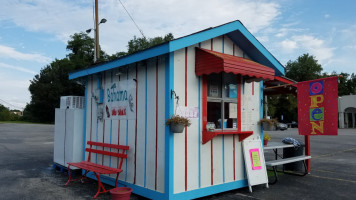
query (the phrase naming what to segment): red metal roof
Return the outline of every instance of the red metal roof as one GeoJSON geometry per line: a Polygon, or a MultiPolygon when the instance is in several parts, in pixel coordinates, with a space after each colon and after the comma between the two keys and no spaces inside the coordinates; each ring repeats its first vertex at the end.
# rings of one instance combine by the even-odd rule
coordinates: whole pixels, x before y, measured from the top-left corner
{"type": "Polygon", "coordinates": [[[218,73],[223,72],[236,74],[240,74],[246,76],[260,78],[264,79],[273,80],[275,72],[274,70],[268,67],[244,58],[226,54],[221,53],[205,49],[200,48],[196,48],[196,61],[195,71],[197,76],[201,76],[202,74],[208,75],[212,73],[218,73]]]}

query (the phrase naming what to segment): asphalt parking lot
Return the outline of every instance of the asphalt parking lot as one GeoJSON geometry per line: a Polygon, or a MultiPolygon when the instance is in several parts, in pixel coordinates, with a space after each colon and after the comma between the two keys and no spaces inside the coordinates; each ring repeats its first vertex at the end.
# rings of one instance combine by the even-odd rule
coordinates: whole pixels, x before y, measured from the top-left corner
{"type": "MultiPolygon", "coordinates": [[[[16,124],[0,124],[0,199],[91,199],[96,192],[97,186],[95,182],[84,184],[72,184],[69,188],[64,187],[67,177],[66,173],[54,170],[52,167],[53,163],[53,137],[54,125],[16,124]]],[[[253,187],[253,193],[249,193],[247,188],[244,188],[202,198],[207,200],[214,199],[333,199],[356,199],[356,154],[356,129],[339,129],[339,136],[315,136],[311,138],[311,153],[312,157],[311,166],[311,173],[303,177],[282,174],[279,176],[280,180],[274,185],[267,189],[262,185],[253,187]]],[[[304,142],[303,136],[299,136],[296,129],[289,129],[286,131],[274,131],[268,132],[271,136],[273,141],[280,141],[285,137],[292,137],[304,142]]],[[[99,199],[111,199],[109,194],[99,195],[99,199]]],[[[266,159],[274,158],[272,152],[266,152],[266,159]]],[[[133,195],[131,199],[143,199],[139,196],[133,195]]]]}

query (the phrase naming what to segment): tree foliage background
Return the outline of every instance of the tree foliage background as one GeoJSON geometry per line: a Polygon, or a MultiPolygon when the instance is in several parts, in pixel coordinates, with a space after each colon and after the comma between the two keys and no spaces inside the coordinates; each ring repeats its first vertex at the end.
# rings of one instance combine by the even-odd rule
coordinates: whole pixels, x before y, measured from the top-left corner
{"type": "MultiPolygon", "coordinates": [[[[86,68],[93,64],[94,54],[94,40],[84,33],[76,33],[70,37],[66,48],[69,52],[65,58],[60,59],[56,59],[45,67],[41,69],[40,73],[34,76],[29,87],[29,90],[31,94],[31,102],[25,106],[23,120],[36,122],[49,123],[54,123],[55,108],[59,107],[61,96],[84,96],[84,86],[77,83],[77,81],[68,79],[69,72],[86,68]]],[[[135,36],[132,40],[129,41],[127,46],[128,48],[127,52],[118,52],[112,55],[107,54],[101,50],[101,56],[98,62],[110,61],[142,50],[174,39],[173,35],[170,33],[163,37],[145,38],[139,38],[135,36]]]]}
{"type": "MultiPolygon", "coordinates": [[[[322,67],[315,58],[314,56],[307,54],[303,54],[294,61],[288,61],[286,65],[286,72],[285,76],[289,78],[298,82],[305,81],[332,76],[339,76],[338,93],[339,96],[354,94],[356,94],[356,76],[353,72],[351,75],[347,73],[342,73],[338,74],[335,72],[328,74],[324,72],[322,67]]],[[[295,95],[287,94],[289,95],[276,95],[267,97],[268,105],[268,115],[281,121],[286,122],[298,121],[297,108],[297,100],[295,95]],[[281,119],[283,114],[283,120],[281,119]]]]}
{"type": "MultiPolygon", "coordinates": [[[[49,123],[53,123],[55,108],[59,108],[60,96],[80,96],[84,95],[84,86],[80,85],[74,80],[68,80],[69,72],[86,68],[93,64],[94,52],[94,40],[84,33],[76,33],[70,37],[66,48],[69,52],[64,59],[56,59],[40,70],[40,73],[34,76],[29,87],[31,95],[31,102],[25,107],[23,120],[36,122],[49,123]]],[[[329,75],[323,71],[323,69],[314,56],[307,54],[303,54],[294,61],[289,61],[286,65],[286,77],[298,81],[305,81],[325,77],[332,75],[343,75],[339,79],[339,96],[352,94],[356,94],[356,76],[354,73],[350,74],[344,73],[338,74],[334,72],[329,75]]],[[[281,116],[283,115],[283,121],[288,122],[293,121],[297,121],[297,103],[295,95],[276,95],[268,97],[268,115],[281,121],[281,116]]],[[[135,37],[128,42],[127,51],[120,52],[110,55],[101,50],[101,56],[98,62],[104,62],[113,60],[151,47],[174,39],[173,35],[170,33],[162,37],[146,38],[135,37]]],[[[10,119],[7,111],[0,106],[0,116],[8,116],[5,118],[10,119]]]]}

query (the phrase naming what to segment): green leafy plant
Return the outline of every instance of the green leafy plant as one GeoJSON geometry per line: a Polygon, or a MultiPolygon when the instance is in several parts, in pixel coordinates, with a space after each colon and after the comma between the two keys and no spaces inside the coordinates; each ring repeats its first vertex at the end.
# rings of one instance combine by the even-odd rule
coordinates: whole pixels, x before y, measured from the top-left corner
{"type": "Polygon", "coordinates": [[[172,124],[183,124],[184,126],[188,126],[188,128],[191,124],[190,120],[187,118],[177,115],[173,115],[171,118],[166,121],[166,126],[168,126],[172,124]]]}
{"type": "Polygon", "coordinates": [[[260,119],[259,123],[268,123],[270,126],[275,125],[275,127],[278,123],[279,122],[275,119],[269,119],[263,118],[261,119],[260,119]]]}
{"type": "Polygon", "coordinates": [[[264,140],[268,140],[267,141],[271,140],[271,136],[267,133],[264,133],[264,140]]]}

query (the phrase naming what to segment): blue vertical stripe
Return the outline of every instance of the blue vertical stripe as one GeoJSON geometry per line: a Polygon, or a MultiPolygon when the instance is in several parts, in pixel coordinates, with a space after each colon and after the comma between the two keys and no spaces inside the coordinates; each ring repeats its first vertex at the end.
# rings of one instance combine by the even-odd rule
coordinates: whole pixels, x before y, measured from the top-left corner
{"type": "Polygon", "coordinates": [[[222,53],[224,53],[224,34],[222,37],[222,53]]]}
{"type": "Polygon", "coordinates": [[[238,84],[242,84],[242,93],[244,96],[244,90],[245,86],[244,82],[245,84],[244,78],[245,77],[241,76],[241,83],[238,84]]]}
{"type": "MultiPolygon", "coordinates": [[[[198,185],[200,189],[201,187],[201,78],[199,75],[198,80],[198,109],[199,113],[198,124],[198,185]]],[[[199,46],[200,48],[200,44],[199,42],[199,46]]]]}
{"type": "Polygon", "coordinates": [[[147,65],[146,63],[145,79],[145,145],[144,150],[145,148],[144,164],[144,187],[146,187],[146,169],[147,153],[147,99],[148,101],[147,97],[148,93],[147,95],[147,65]]]}
{"type": "MultiPolygon", "coordinates": [[[[174,167],[173,162],[174,154],[173,149],[174,151],[174,139],[173,134],[171,134],[169,127],[165,126],[165,176],[164,174],[165,180],[165,199],[169,199],[173,197],[173,187],[174,179],[173,181],[174,176],[173,175],[174,167]]],[[[165,91],[166,92],[165,99],[165,120],[169,119],[170,117],[174,112],[173,113],[174,100],[171,96],[171,92],[174,88],[174,52],[172,52],[166,57],[165,76],[165,86],[166,84],[165,91]]]]}
{"type": "Polygon", "coordinates": [[[88,85],[88,81],[87,76],[85,82],[85,86],[84,103],[84,115],[83,132],[83,161],[87,160],[86,159],[85,156],[86,140],[86,132],[87,116],[86,118],[87,114],[87,95],[88,85]]]}

